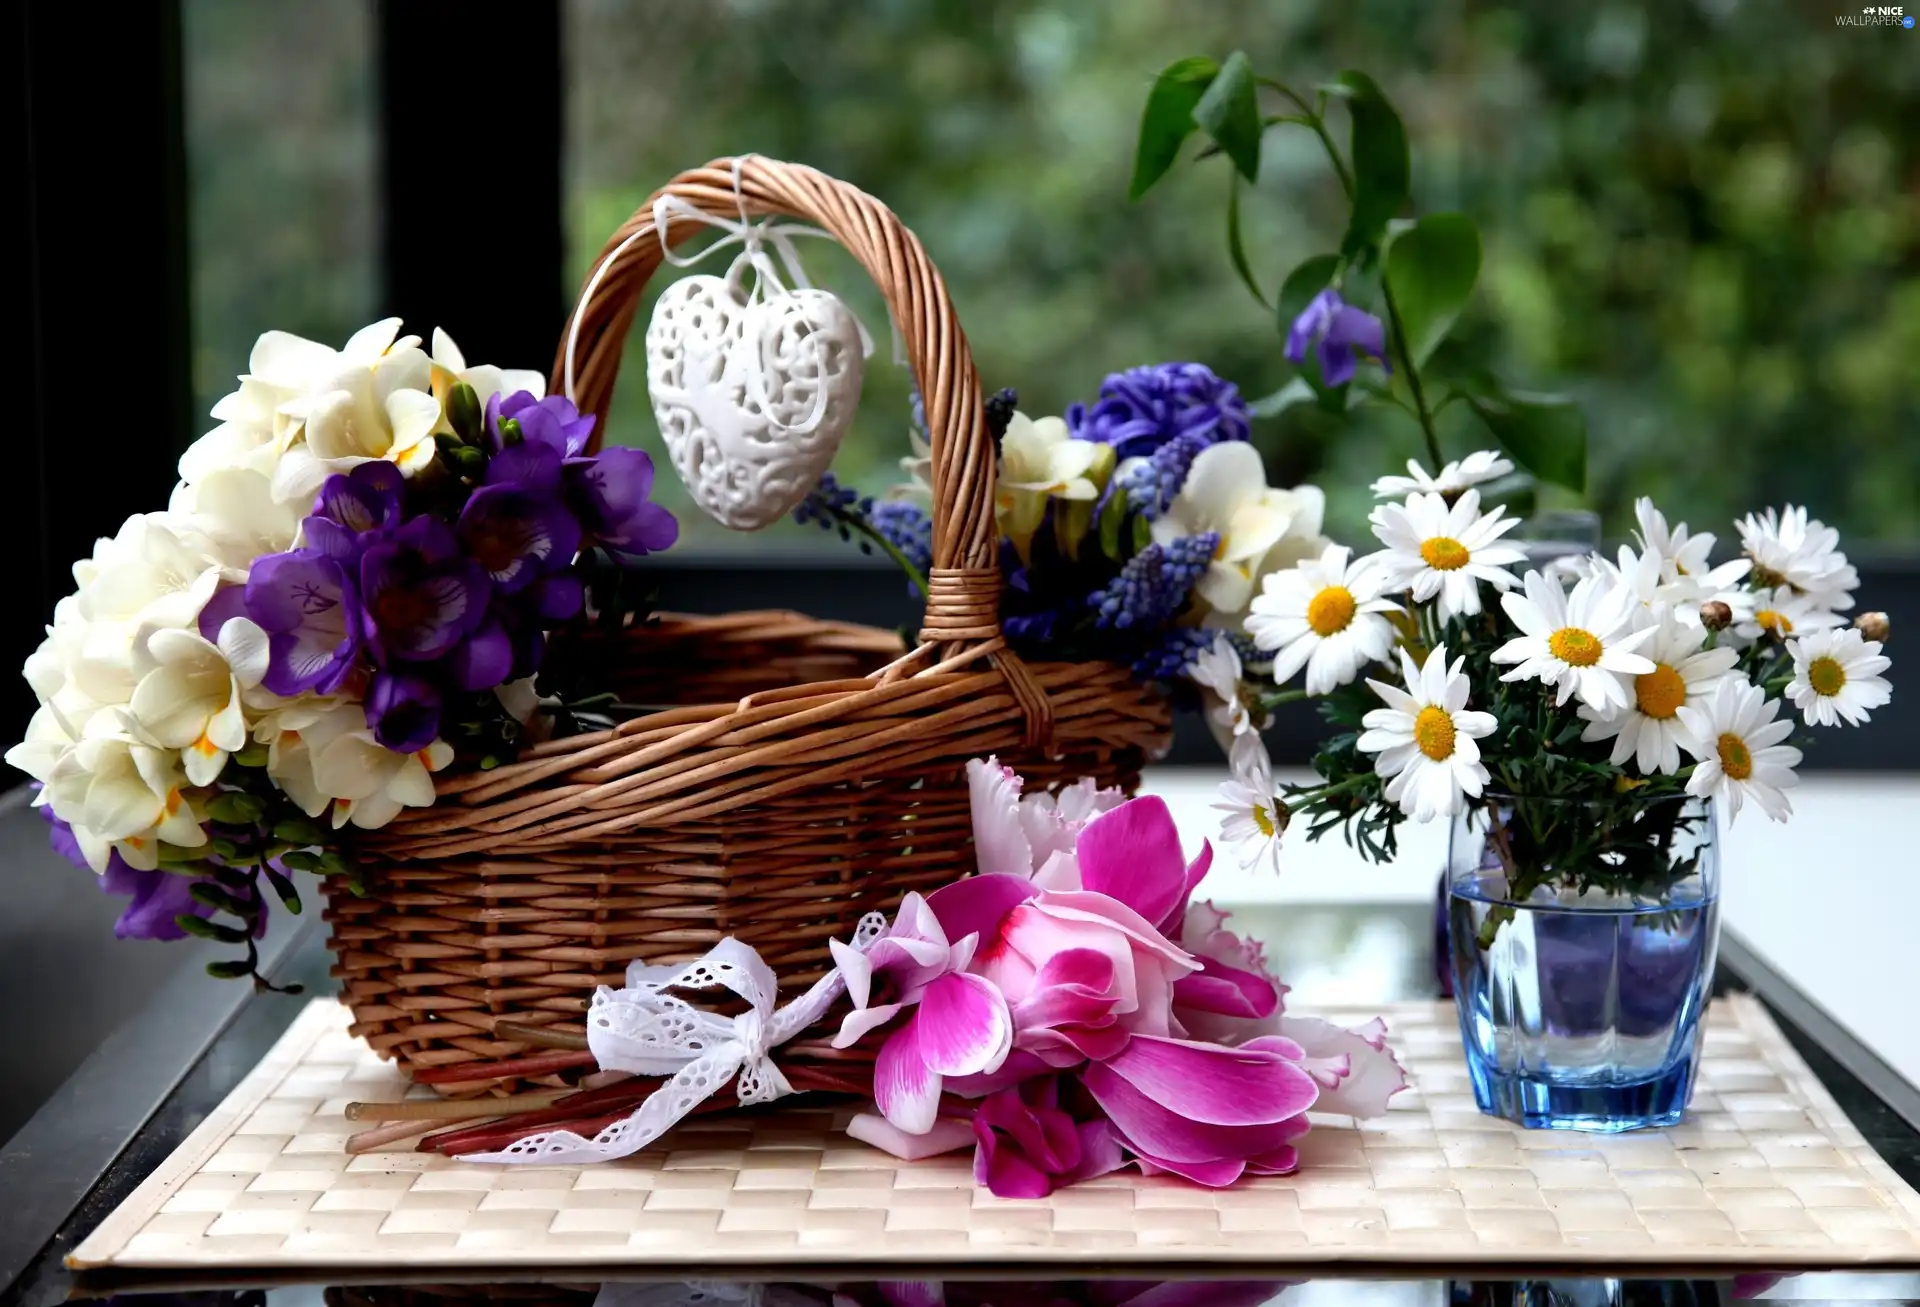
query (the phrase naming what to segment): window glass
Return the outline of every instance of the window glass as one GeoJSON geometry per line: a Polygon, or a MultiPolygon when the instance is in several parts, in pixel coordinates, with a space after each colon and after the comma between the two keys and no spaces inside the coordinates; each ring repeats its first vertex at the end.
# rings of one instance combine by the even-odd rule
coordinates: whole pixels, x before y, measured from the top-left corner
{"type": "MultiPolygon", "coordinates": [[[[569,0],[569,272],[577,278],[616,223],[675,170],[748,150],[807,162],[877,193],[917,230],[946,274],[989,388],[1016,384],[1029,413],[1054,412],[1095,393],[1105,372],[1168,358],[1200,359],[1257,397],[1289,376],[1273,325],[1236,281],[1225,257],[1223,161],[1188,166],[1139,206],[1125,202],[1135,127],[1153,72],[1178,55],[1246,48],[1258,67],[1306,83],[1350,66],[1371,71],[1407,117],[1415,151],[1415,194],[1423,211],[1465,209],[1488,235],[1481,289],[1465,339],[1515,382],[1580,395],[1592,427],[1592,500],[1615,535],[1627,530],[1636,493],[1725,536],[1730,515],[1791,495],[1855,538],[1920,535],[1920,401],[1909,377],[1920,342],[1920,139],[1911,130],[1911,33],[1840,25],[1824,7],[1737,0],[1486,7],[1054,0],[739,0],[695,6],[655,0],[569,0]]],[[[1371,477],[1419,451],[1414,428],[1387,410],[1357,434],[1297,409],[1255,427],[1276,481],[1323,480],[1337,531],[1360,534],[1371,477]]],[[[1245,213],[1252,260],[1269,293],[1297,261],[1337,244],[1337,197],[1312,137],[1279,128],[1267,134],[1262,182],[1245,213]]],[[[869,491],[884,488],[905,445],[906,384],[883,350],[839,471],[869,491]]],[[[611,435],[658,450],[636,345],[611,435]]],[[[845,293],[859,273],[807,247],[816,279],[845,293]]],[[[689,523],[691,544],[767,546],[703,521],[689,523]]],[[[1448,437],[1455,457],[1486,441],[1457,410],[1448,437]]],[[[854,301],[871,328],[881,321],[871,299],[854,301]]]]}
{"type": "Polygon", "coordinates": [[[378,300],[375,64],[371,7],[366,0],[308,0],[298,5],[261,5],[242,0],[184,0],[182,37],[192,279],[193,380],[197,414],[205,430],[207,411],[245,369],[252,343],[264,329],[285,330],[337,346],[372,317],[378,300]]]}

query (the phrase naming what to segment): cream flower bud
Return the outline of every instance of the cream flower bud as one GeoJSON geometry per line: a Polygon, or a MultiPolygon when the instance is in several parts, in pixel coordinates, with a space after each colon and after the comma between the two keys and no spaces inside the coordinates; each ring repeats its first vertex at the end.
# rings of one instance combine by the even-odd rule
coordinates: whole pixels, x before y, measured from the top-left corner
{"type": "Polygon", "coordinates": [[[1871,611],[1858,615],[1853,624],[1861,633],[1865,639],[1885,644],[1890,638],[1890,620],[1887,614],[1881,611],[1871,611]]]}
{"type": "Polygon", "coordinates": [[[1721,601],[1715,600],[1701,604],[1700,617],[1703,625],[1708,631],[1718,632],[1727,629],[1732,623],[1734,615],[1729,605],[1721,601]]]}

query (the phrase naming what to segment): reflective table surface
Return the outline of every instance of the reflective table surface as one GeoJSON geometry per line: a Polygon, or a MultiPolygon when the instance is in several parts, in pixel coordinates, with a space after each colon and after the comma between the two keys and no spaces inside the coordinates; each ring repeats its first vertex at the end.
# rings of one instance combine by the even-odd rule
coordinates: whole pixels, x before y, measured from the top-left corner
{"type": "MultiPolygon", "coordinates": [[[[862,1307],[1239,1307],[1377,1304],[1434,1307],[1770,1302],[1920,1302],[1920,1271],[1713,1277],[1710,1268],[1673,1267],[1674,1279],[1615,1280],[1548,1266],[1491,1280],[1465,1280],[1411,1268],[1389,1276],[1337,1273],[1311,1279],[1225,1280],[1200,1267],[1167,1267],[1165,1279],[1118,1279],[1093,1262],[1067,1281],[1010,1270],[955,1274],[931,1265],[902,1280],[823,1277],[818,1267],[750,1284],[720,1267],[698,1281],[651,1279],[642,1268],[623,1267],[601,1282],[570,1269],[548,1276],[517,1269],[505,1278],[444,1272],[328,1274],[132,1272],[74,1275],[61,1259],[215,1108],[295,1018],[305,1001],[271,994],[238,995],[229,987],[195,989],[191,1001],[159,996],[172,1005],[140,1028],[101,1050],[0,1157],[0,1277],[9,1282],[0,1304],[49,1304],[81,1297],[155,1303],[404,1306],[553,1303],[596,1307],[862,1307]],[[191,1029],[194,1004],[205,1029],[191,1029]]],[[[1413,904],[1247,907],[1236,912],[1237,927],[1263,940],[1295,1003],[1366,1004],[1435,995],[1434,916],[1413,904]]],[[[1846,1066],[1775,1008],[1782,1028],[1861,1132],[1907,1182],[1920,1188],[1920,1132],[1899,1117],[1846,1066]]],[[[318,929],[289,937],[273,972],[275,981],[302,983],[309,994],[329,992],[328,958],[318,929]]],[[[1723,963],[1717,987],[1780,993],[1779,978],[1743,974],[1723,963]]]]}

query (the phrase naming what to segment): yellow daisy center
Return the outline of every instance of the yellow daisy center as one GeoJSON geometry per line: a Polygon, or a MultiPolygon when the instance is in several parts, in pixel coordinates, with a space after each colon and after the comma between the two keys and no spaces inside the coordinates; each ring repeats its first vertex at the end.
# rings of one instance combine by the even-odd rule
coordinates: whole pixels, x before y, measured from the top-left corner
{"type": "Polygon", "coordinates": [[[1807,681],[1817,694],[1829,697],[1837,695],[1846,684],[1847,678],[1845,670],[1839,662],[1827,655],[1812,660],[1807,669],[1807,681]]]}
{"type": "Polygon", "coordinates": [[[1751,755],[1743,739],[1730,731],[1721,735],[1717,743],[1717,750],[1723,771],[1732,780],[1745,780],[1751,776],[1753,768],[1751,755]]]}
{"type": "Polygon", "coordinates": [[[1433,569],[1444,571],[1456,570],[1465,566],[1470,560],[1469,550],[1457,540],[1449,537],[1436,537],[1424,541],[1420,548],[1421,557],[1433,569]]]}
{"type": "Polygon", "coordinates": [[[1452,756],[1455,750],[1456,730],[1449,713],[1439,706],[1426,706],[1415,718],[1414,733],[1416,745],[1423,754],[1434,761],[1444,761],[1452,756]]]}
{"type": "Polygon", "coordinates": [[[1635,691],[1639,711],[1646,716],[1663,720],[1675,718],[1679,707],[1686,702],[1687,688],[1683,678],[1671,667],[1663,663],[1657,663],[1653,672],[1636,676],[1635,691]]]}
{"type": "Polygon", "coordinates": [[[1311,599],[1307,607],[1307,621],[1312,630],[1321,637],[1330,636],[1348,627],[1356,613],[1356,601],[1347,587],[1335,585],[1322,589],[1311,599]]]}
{"type": "Polygon", "coordinates": [[[1782,613],[1773,609],[1758,610],[1755,616],[1756,623],[1765,631],[1781,637],[1791,635],[1794,629],[1792,621],[1782,613]]]}
{"type": "Polygon", "coordinates": [[[1265,805],[1255,805],[1252,809],[1250,815],[1260,833],[1263,837],[1272,838],[1276,833],[1276,827],[1265,805]]]}
{"type": "Polygon", "coordinates": [[[1601,641],[1585,629],[1567,627],[1556,631],[1548,639],[1549,650],[1557,658],[1572,667],[1589,667],[1599,662],[1604,651],[1601,641]]]}

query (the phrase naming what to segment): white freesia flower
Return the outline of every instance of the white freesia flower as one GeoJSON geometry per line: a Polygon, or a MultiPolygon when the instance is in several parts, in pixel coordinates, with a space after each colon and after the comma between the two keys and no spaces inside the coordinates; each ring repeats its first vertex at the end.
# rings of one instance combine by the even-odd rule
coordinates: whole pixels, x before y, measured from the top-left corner
{"type": "Polygon", "coordinates": [[[207,555],[222,568],[222,579],[233,584],[243,584],[252,562],[261,557],[290,550],[311,504],[274,499],[268,474],[247,468],[222,468],[209,473],[197,485],[180,487],[175,504],[191,511],[191,520],[202,536],[207,555]]]}
{"type": "Polygon", "coordinates": [[[546,379],[541,373],[528,370],[506,369],[487,364],[469,365],[463,353],[444,330],[436,327],[431,337],[431,392],[442,407],[442,415],[434,430],[438,432],[452,432],[452,427],[443,414],[449,394],[455,385],[465,383],[474,389],[482,412],[489,399],[497,395],[507,396],[524,391],[538,399],[545,397],[546,379]]]}
{"type": "Polygon", "coordinates": [[[114,709],[95,720],[108,723],[106,729],[90,732],[59,759],[46,783],[46,795],[56,814],[70,824],[92,870],[104,872],[111,852],[118,850],[129,866],[146,871],[158,867],[159,841],[190,849],[206,843],[206,835],[185,794],[186,783],[177,753],[142,740],[138,723],[124,709],[114,709]]]}
{"type": "Polygon", "coordinates": [[[222,648],[192,632],[171,629],[155,632],[146,643],[145,656],[152,665],[133,691],[130,708],[142,734],[164,748],[179,751],[188,782],[199,787],[213,784],[231,754],[246,746],[248,737],[240,682],[226,649],[233,648],[235,657],[251,662],[255,680],[264,671],[267,651],[266,636],[250,621],[236,618],[221,635],[222,648]]]}
{"type": "MultiPolygon", "coordinates": [[[[301,420],[301,439],[286,450],[273,474],[274,497],[308,504],[328,477],[373,460],[393,461],[409,477],[432,463],[437,451],[432,437],[441,417],[441,404],[430,391],[433,365],[412,337],[392,343],[369,364],[344,352],[335,370],[318,381],[306,395],[286,408],[301,420]]],[[[397,329],[397,320],[391,320],[386,333],[397,329]]]]}
{"type": "Polygon", "coordinates": [[[1490,713],[1466,710],[1470,692],[1462,657],[1448,667],[1444,643],[1430,652],[1423,667],[1416,666],[1405,647],[1398,650],[1405,689],[1370,679],[1367,683],[1388,706],[1366,713],[1357,748],[1377,755],[1375,773],[1388,780],[1384,797],[1399,804],[1407,815],[1421,821],[1462,811],[1466,796],[1480,796],[1490,776],[1481,761],[1477,740],[1495,731],[1498,722],[1490,713]]]}
{"type": "Polygon", "coordinates": [[[906,481],[889,488],[888,497],[926,504],[932,501],[932,451],[930,442],[917,427],[910,427],[908,433],[911,453],[897,460],[906,481]]]}
{"type": "Polygon", "coordinates": [[[1742,611],[1737,610],[1732,634],[1746,642],[1769,637],[1785,640],[1832,629],[1844,625],[1844,619],[1812,598],[1784,587],[1751,591],[1742,611]]]}
{"type": "Polygon", "coordinates": [[[1557,687],[1556,705],[1563,705],[1576,694],[1582,703],[1603,713],[1625,710],[1634,702],[1627,678],[1656,671],[1653,661],[1634,651],[1655,637],[1656,627],[1634,628],[1637,609],[1631,592],[1596,575],[1576,584],[1570,595],[1554,580],[1532,570],[1524,578],[1525,594],[1504,594],[1501,606],[1522,633],[1491,654],[1493,662],[1519,664],[1500,678],[1507,682],[1535,679],[1557,687]]]}
{"type": "Polygon", "coordinates": [[[1196,584],[1195,591],[1216,613],[1230,617],[1244,611],[1254,592],[1255,577],[1275,550],[1290,538],[1317,540],[1325,499],[1317,487],[1268,488],[1260,453],[1245,441],[1222,441],[1202,450],[1192,461],[1186,480],[1170,505],[1153,523],[1153,540],[1162,544],[1208,532],[1220,536],[1211,562],[1196,584]]]}
{"type": "Polygon", "coordinates": [[[80,655],[71,669],[99,702],[125,704],[132,694],[137,637],[159,629],[191,629],[222,578],[204,539],[191,520],[155,513],[131,516],[113,539],[100,541],[92,558],[75,565],[78,591],[74,611],[86,624],[80,655]]]}
{"type": "Polygon", "coordinates": [[[452,763],[453,749],[441,740],[416,753],[402,754],[380,745],[369,728],[345,731],[311,752],[311,765],[316,788],[334,801],[332,821],[336,829],[348,823],[367,830],[383,827],[405,807],[431,806],[436,798],[432,775],[452,763]]]}
{"type": "Polygon", "coordinates": [[[1284,684],[1304,666],[1306,693],[1320,696],[1354,680],[1365,663],[1385,660],[1394,644],[1394,630],[1384,614],[1400,612],[1399,606],[1380,597],[1383,575],[1371,557],[1350,561],[1351,551],[1346,546],[1329,545],[1318,558],[1265,577],[1261,593],[1252,600],[1246,628],[1260,649],[1275,651],[1272,672],[1275,683],[1284,684]]]}
{"type": "Polygon", "coordinates": [[[261,711],[253,727],[253,739],[267,746],[266,770],[271,779],[309,817],[319,817],[331,807],[335,796],[323,792],[316,778],[314,763],[319,750],[348,731],[365,729],[364,709],[358,704],[331,697],[305,696],[279,701],[261,711]]]}
{"type": "Polygon", "coordinates": [[[1223,633],[1216,637],[1212,646],[1198,654],[1186,673],[1201,689],[1209,720],[1216,734],[1236,738],[1255,729],[1242,686],[1244,671],[1241,660],[1227,635],[1223,633]]]}
{"type": "Polygon", "coordinates": [[[1094,501],[1100,492],[1090,476],[1105,447],[1072,438],[1064,420],[1058,417],[1031,418],[1017,411],[1011,418],[1002,439],[996,506],[1002,533],[1023,544],[1041,524],[1049,501],[1054,498],[1081,501],[1094,501]]]}
{"type": "Polygon", "coordinates": [[[1478,491],[1467,488],[1450,507],[1442,494],[1413,493],[1404,504],[1377,505],[1370,518],[1376,536],[1387,547],[1379,557],[1387,589],[1409,588],[1416,603],[1436,600],[1442,621],[1481,612],[1480,582],[1505,590],[1518,582],[1506,566],[1524,561],[1524,552],[1498,540],[1518,524],[1518,519],[1505,517],[1503,507],[1482,516],[1478,491]]]}
{"type": "Polygon", "coordinates": [[[1461,460],[1445,464],[1438,475],[1429,475],[1417,460],[1407,460],[1408,476],[1389,475],[1373,481],[1371,489],[1377,498],[1399,498],[1416,492],[1437,493],[1448,496],[1514,472],[1514,463],[1494,451],[1481,450],[1461,460]]]}
{"type": "Polygon", "coordinates": [[[1780,703],[1767,697],[1761,687],[1736,676],[1723,679],[1712,698],[1699,706],[1683,706],[1679,713],[1683,729],[1682,746],[1699,760],[1687,785],[1688,794],[1713,798],[1726,809],[1730,822],[1747,798],[1752,800],[1775,821],[1785,821],[1791,814],[1791,804],[1784,792],[1799,782],[1793,769],[1802,760],[1801,750],[1781,743],[1792,732],[1792,719],[1775,720],[1780,703]]]}
{"type": "Polygon", "coordinates": [[[1807,598],[1818,608],[1845,610],[1853,606],[1852,592],[1859,584],[1858,572],[1838,549],[1839,531],[1809,517],[1806,508],[1788,505],[1781,510],[1748,515],[1737,523],[1745,552],[1752,563],[1751,581],[1757,589],[1788,589],[1807,598]]]}
{"type": "Polygon", "coordinates": [[[1890,659],[1882,654],[1882,643],[1865,639],[1860,630],[1848,628],[1810,634],[1787,645],[1793,661],[1793,677],[1785,693],[1809,725],[1832,726],[1843,720],[1852,725],[1864,725],[1870,718],[1870,712],[1890,702],[1892,686],[1881,674],[1890,667],[1890,659]]]}
{"type": "Polygon", "coordinates": [[[1614,740],[1610,761],[1617,767],[1632,759],[1640,775],[1671,774],[1679,770],[1682,729],[1677,712],[1688,703],[1698,706],[1717,691],[1719,682],[1736,664],[1739,655],[1728,647],[1704,648],[1705,630],[1668,613],[1653,627],[1654,635],[1638,652],[1652,661],[1654,670],[1632,677],[1633,701],[1627,708],[1604,713],[1583,705],[1577,711],[1588,724],[1581,737],[1584,741],[1614,740]]]}
{"type": "Polygon", "coordinates": [[[1236,737],[1230,755],[1230,778],[1219,787],[1219,801],[1210,806],[1222,813],[1219,832],[1224,843],[1234,848],[1243,867],[1253,869],[1265,864],[1267,869],[1278,874],[1281,839],[1289,818],[1284,804],[1277,799],[1270,758],[1257,732],[1236,737]]]}
{"type": "MultiPolygon", "coordinates": [[[[45,785],[62,759],[76,747],[81,737],[81,731],[54,705],[44,702],[31,717],[23,739],[5,752],[5,762],[45,785]]],[[[45,802],[50,797],[43,791],[35,803],[45,802]]]]}

